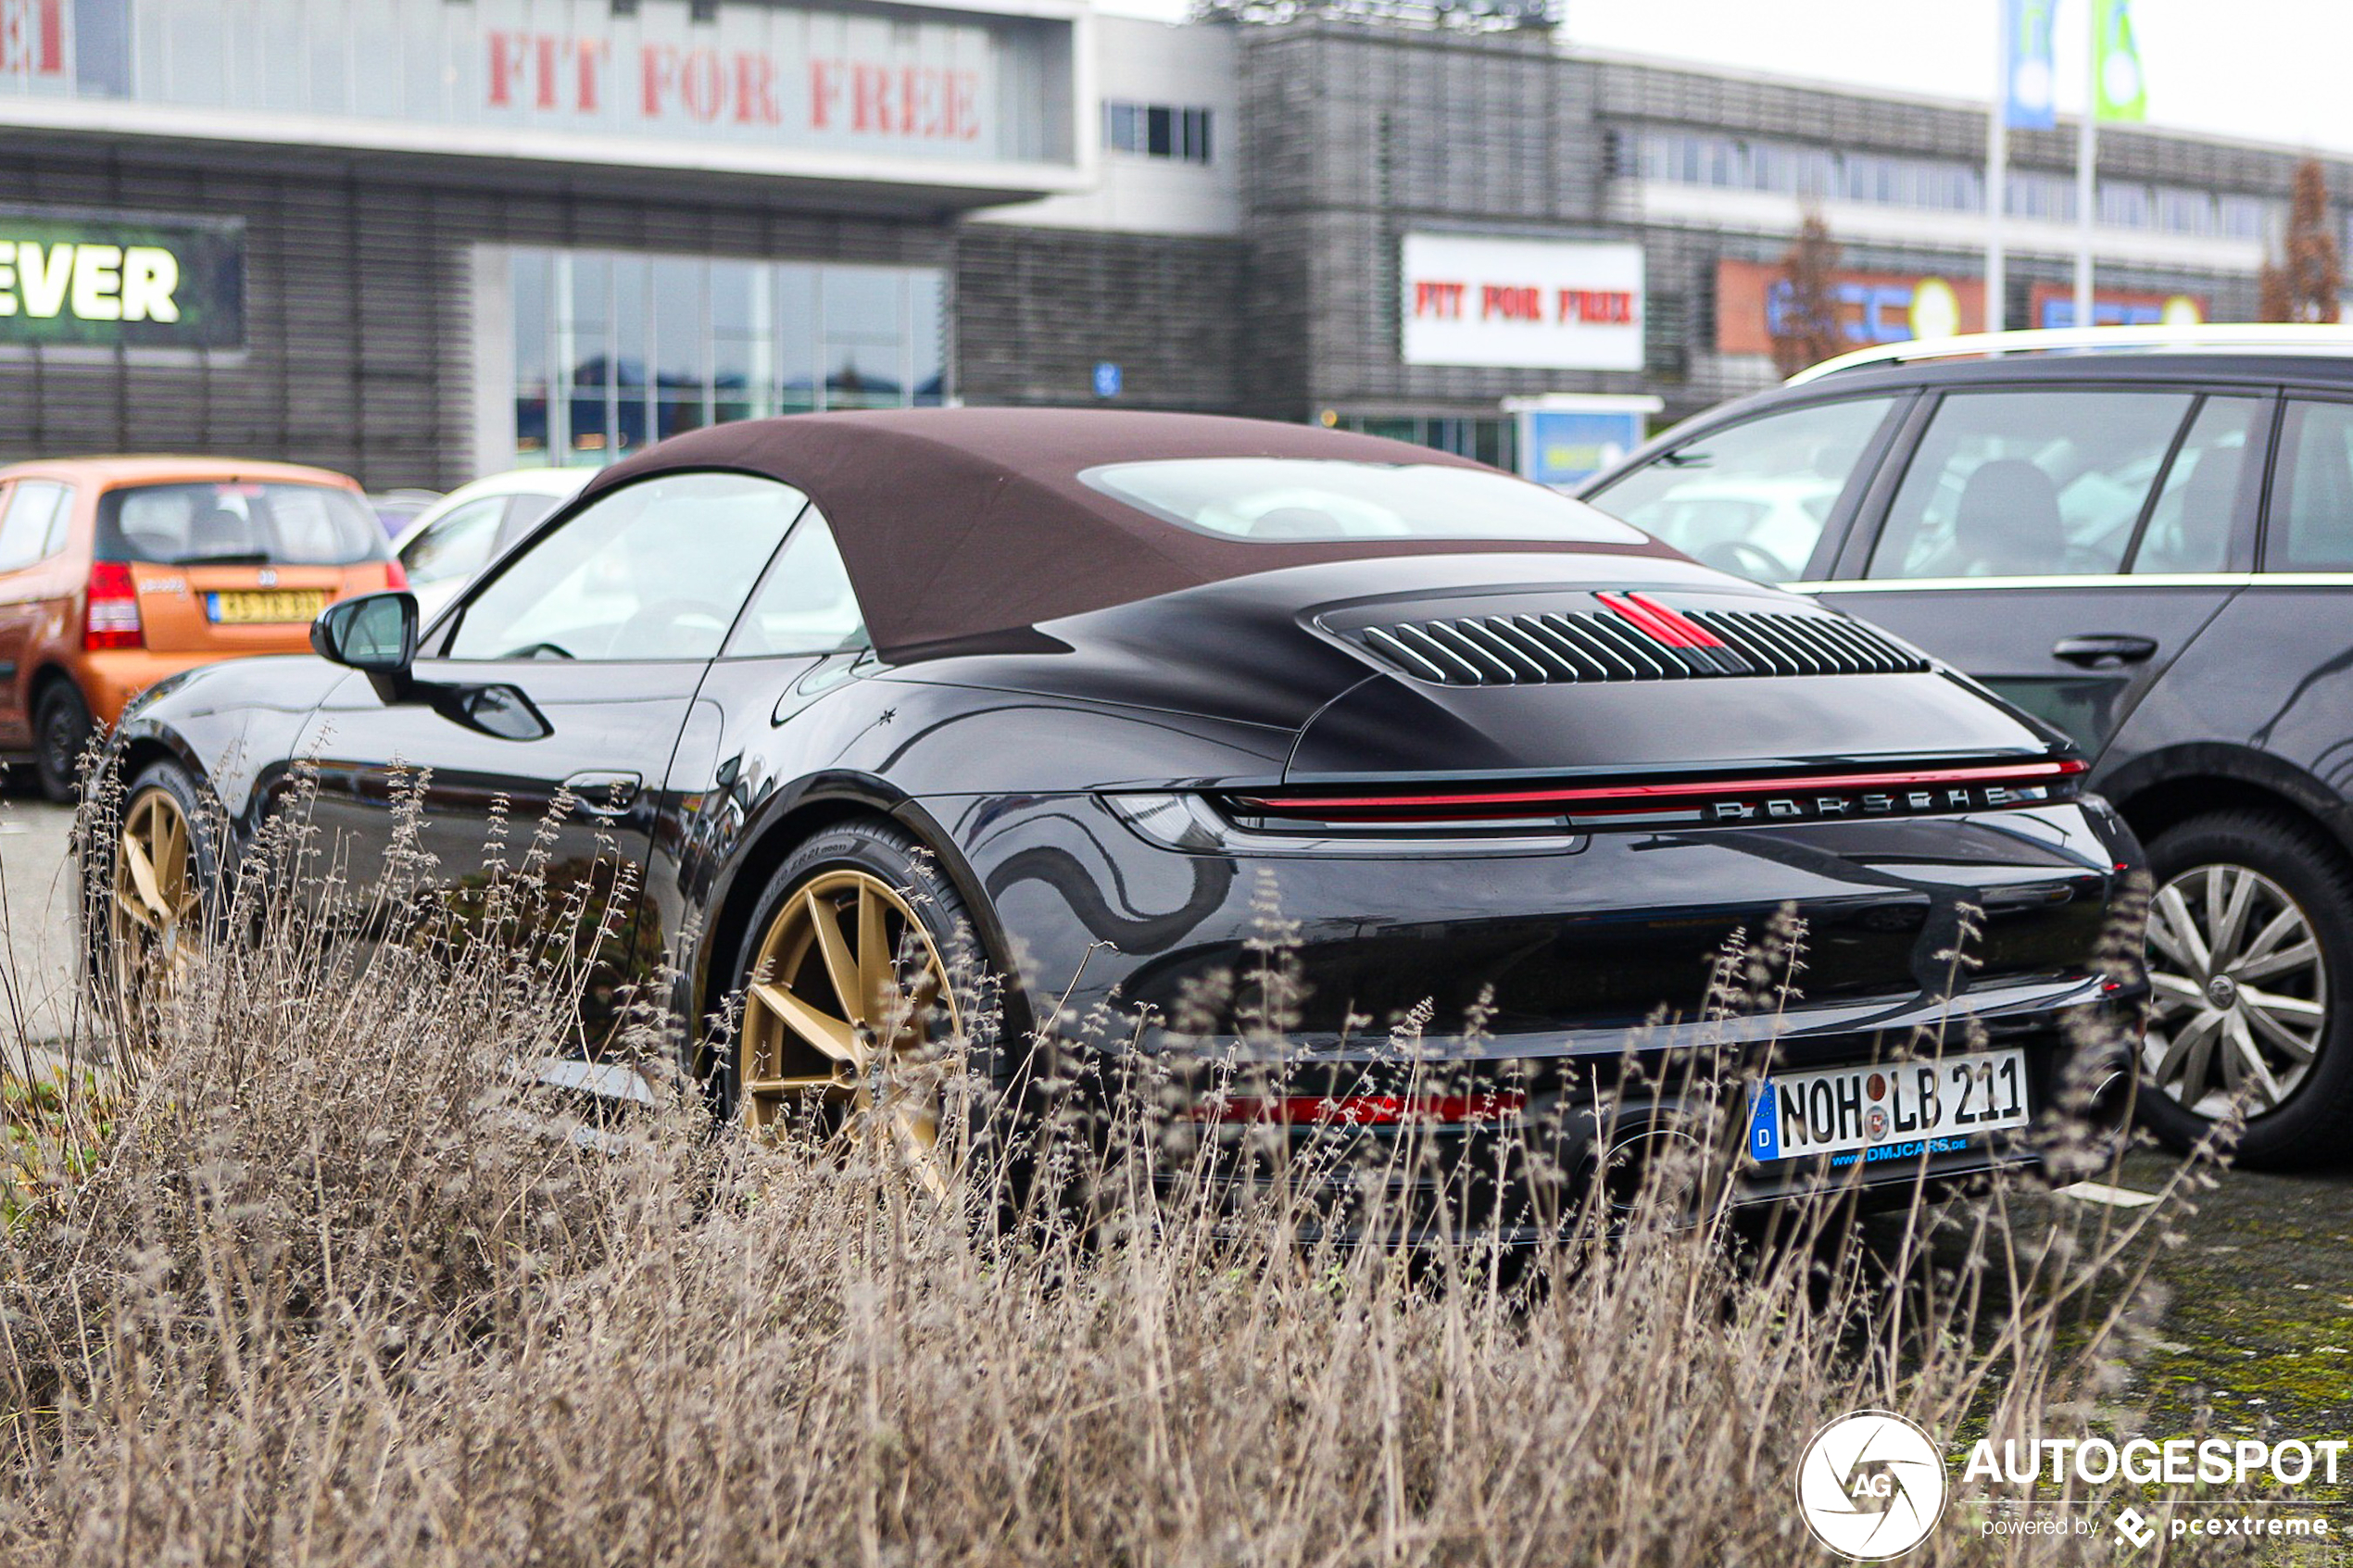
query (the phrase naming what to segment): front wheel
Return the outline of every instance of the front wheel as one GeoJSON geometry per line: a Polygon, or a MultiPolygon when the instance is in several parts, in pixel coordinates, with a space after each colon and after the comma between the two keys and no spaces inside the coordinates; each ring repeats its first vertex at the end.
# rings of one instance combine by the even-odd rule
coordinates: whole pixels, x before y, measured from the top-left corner
{"type": "Polygon", "coordinates": [[[744,1014],[726,1083],[735,1117],[749,1130],[773,1129],[808,1112],[829,1135],[869,1142],[936,1197],[950,1196],[953,1160],[943,1142],[948,1088],[970,1024],[972,987],[979,972],[969,914],[952,884],[914,840],[882,822],[855,822],[823,830],[790,854],[755,911],[737,961],[744,1014]]]}
{"type": "Polygon", "coordinates": [[[2342,1158],[2353,1143],[2347,1132],[2353,1098],[2353,1010],[2338,1005],[2337,988],[2353,982],[2353,865],[2316,831],[2281,813],[2239,810],[2196,817],[2160,834],[2148,847],[2157,893],[2149,917],[2149,962],[2153,993],[2139,1097],[2143,1118],[2160,1137],[2176,1148],[2190,1148],[2236,1105],[2246,1118],[2235,1152],[2248,1165],[2293,1169],[2342,1158]]]}

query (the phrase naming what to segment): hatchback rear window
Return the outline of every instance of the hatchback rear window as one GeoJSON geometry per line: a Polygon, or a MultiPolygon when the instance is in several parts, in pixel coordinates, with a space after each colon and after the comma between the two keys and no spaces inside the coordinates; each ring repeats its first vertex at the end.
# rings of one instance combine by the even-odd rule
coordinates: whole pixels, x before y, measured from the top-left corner
{"type": "Polygon", "coordinates": [[[195,482],[125,486],[107,491],[99,499],[96,546],[98,558],[170,565],[235,564],[344,565],[388,558],[386,541],[378,523],[355,494],[329,486],[296,483],[195,482]]]}
{"type": "Polygon", "coordinates": [[[1641,543],[1640,532],[1555,491],[1491,470],[1436,464],[1384,464],[1340,460],[1258,458],[1207,458],[1130,462],[1086,470],[1078,477],[1098,491],[1192,531],[1254,542],[1303,542],[1395,539],[1529,539],[1611,545],[1641,543]]]}

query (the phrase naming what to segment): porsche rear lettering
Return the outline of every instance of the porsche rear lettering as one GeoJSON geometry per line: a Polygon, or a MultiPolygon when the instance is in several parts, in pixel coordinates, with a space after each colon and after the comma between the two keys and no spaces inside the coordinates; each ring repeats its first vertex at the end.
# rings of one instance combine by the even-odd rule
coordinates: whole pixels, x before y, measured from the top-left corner
{"type": "Polygon", "coordinates": [[[1858,817],[1934,813],[1980,809],[2036,803],[2050,798],[2047,787],[1986,784],[1887,792],[1777,797],[1715,801],[1708,806],[1708,820],[1716,822],[1835,820],[1858,817]]]}

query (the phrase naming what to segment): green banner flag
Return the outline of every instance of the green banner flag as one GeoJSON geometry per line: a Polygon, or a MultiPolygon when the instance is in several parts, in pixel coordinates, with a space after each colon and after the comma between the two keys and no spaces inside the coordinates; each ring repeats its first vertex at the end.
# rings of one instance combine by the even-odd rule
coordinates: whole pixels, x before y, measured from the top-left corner
{"type": "Polygon", "coordinates": [[[2146,90],[2129,0],[2095,0],[2095,78],[2097,94],[2096,118],[2101,120],[2139,121],[2146,119],[2146,90]]]}

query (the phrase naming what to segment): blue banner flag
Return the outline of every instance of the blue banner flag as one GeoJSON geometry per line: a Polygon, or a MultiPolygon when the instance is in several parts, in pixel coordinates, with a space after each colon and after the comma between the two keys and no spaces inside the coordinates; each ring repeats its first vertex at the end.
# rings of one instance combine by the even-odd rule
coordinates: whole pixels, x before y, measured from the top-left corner
{"type": "Polygon", "coordinates": [[[2048,130],[2057,126],[2053,47],[2055,0],[2003,0],[2000,70],[2005,122],[2010,129],[2048,130]]]}

